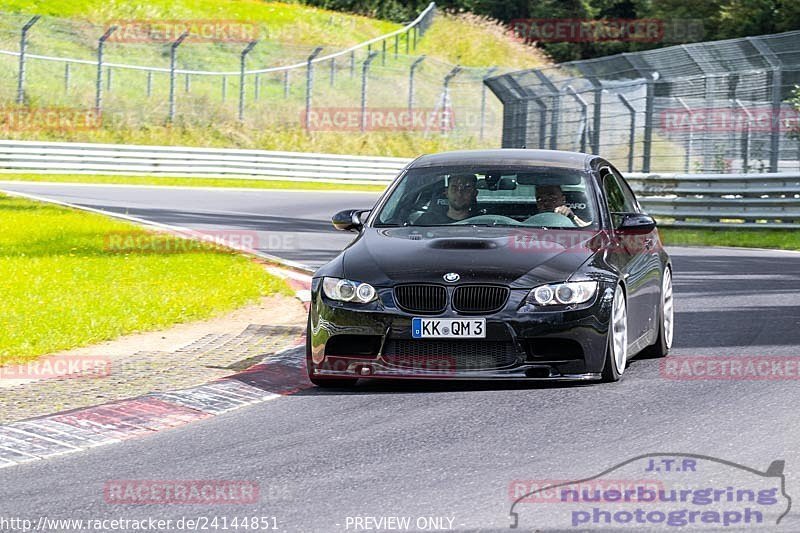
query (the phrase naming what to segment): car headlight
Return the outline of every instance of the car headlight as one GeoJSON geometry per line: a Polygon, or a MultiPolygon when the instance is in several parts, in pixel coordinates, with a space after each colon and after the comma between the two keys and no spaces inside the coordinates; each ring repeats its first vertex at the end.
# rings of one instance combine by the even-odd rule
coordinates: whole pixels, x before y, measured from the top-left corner
{"type": "Polygon", "coordinates": [[[592,298],[597,291],[598,283],[595,281],[583,281],[581,282],[570,282],[544,285],[534,288],[527,296],[526,301],[531,304],[539,306],[562,305],[568,305],[584,303],[592,298]]]}
{"type": "Polygon", "coordinates": [[[325,277],[322,284],[324,294],[329,298],[334,300],[347,302],[366,303],[373,301],[376,297],[376,291],[370,284],[344,279],[325,277]]]}

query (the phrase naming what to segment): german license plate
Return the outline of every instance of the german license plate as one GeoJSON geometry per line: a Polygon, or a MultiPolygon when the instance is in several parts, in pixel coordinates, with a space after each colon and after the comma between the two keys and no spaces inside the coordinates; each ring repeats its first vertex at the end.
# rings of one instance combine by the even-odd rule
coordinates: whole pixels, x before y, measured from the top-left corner
{"type": "Polygon", "coordinates": [[[486,334],[486,328],[485,319],[433,319],[416,317],[412,319],[412,338],[485,338],[486,334]]]}

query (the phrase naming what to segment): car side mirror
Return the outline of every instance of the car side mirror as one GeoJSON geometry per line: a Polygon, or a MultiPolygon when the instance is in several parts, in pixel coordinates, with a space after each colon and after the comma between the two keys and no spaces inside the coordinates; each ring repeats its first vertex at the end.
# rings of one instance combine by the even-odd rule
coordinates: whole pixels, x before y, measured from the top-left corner
{"type": "Polygon", "coordinates": [[[370,211],[368,210],[351,209],[347,210],[344,210],[337,213],[332,217],[332,223],[335,229],[343,231],[360,231],[363,227],[363,223],[360,217],[363,213],[370,211]]]}
{"type": "Polygon", "coordinates": [[[649,233],[656,228],[656,222],[651,216],[641,213],[614,213],[623,217],[616,229],[619,233],[626,234],[644,234],[649,233]]]}

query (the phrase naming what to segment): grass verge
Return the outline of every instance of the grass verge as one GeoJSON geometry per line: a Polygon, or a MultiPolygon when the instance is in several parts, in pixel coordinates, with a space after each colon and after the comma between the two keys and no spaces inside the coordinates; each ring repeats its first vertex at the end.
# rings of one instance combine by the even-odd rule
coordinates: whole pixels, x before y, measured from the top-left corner
{"type": "Polygon", "coordinates": [[[260,189],[360,191],[381,192],[386,188],[382,185],[367,185],[293,181],[273,180],[251,180],[245,179],[173,177],[149,176],[86,175],[80,174],[0,174],[0,180],[35,182],[72,183],[148,185],[169,186],[200,187],[218,187],[260,189]]]}
{"type": "Polygon", "coordinates": [[[129,333],[160,329],[178,323],[210,317],[246,304],[263,295],[292,292],[283,281],[266,273],[261,265],[246,256],[208,247],[183,247],[171,253],[157,253],[147,250],[158,250],[177,242],[173,236],[149,232],[132,224],[85,212],[0,195],[0,324],[0,364],[23,362],[52,352],[104,341],[129,333]],[[121,234],[129,238],[140,238],[149,245],[117,250],[108,245],[110,236],[121,234]]]}
{"type": "Polygon", "coordinates": [[[695,245],[708,246],[721,246],[794,250],[800,250],[800,232],[793,230],[766,229],[762,230],[756,229],[722,229],[718,230],[706,229],[672,229],[665,227],[660,227],[659,232],[663,242],[669,246],[695,245]]]}

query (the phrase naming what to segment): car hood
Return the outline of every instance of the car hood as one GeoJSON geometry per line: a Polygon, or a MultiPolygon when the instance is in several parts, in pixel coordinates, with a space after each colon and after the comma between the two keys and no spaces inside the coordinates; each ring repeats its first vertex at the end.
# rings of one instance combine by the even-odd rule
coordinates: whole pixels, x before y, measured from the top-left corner
{"type": "MultiPolygon", "coordinates": [[[[452,272],[459,273],[460,283],[479,282],[493,282],[521,288],[530,287],[546,282],[566,280],[599,249],[597,241],[603,233],[596,230],[555,230],[460,226],[440,227],[364,228],[361,234],[341,255],[341,275],[350,279],[369,282],[377,286],[386,286],[406,282],[424,282],[443,283],[443,275],[452,272]]],[[[336,275],[325,271],[323,275],[336,275]]]]}

